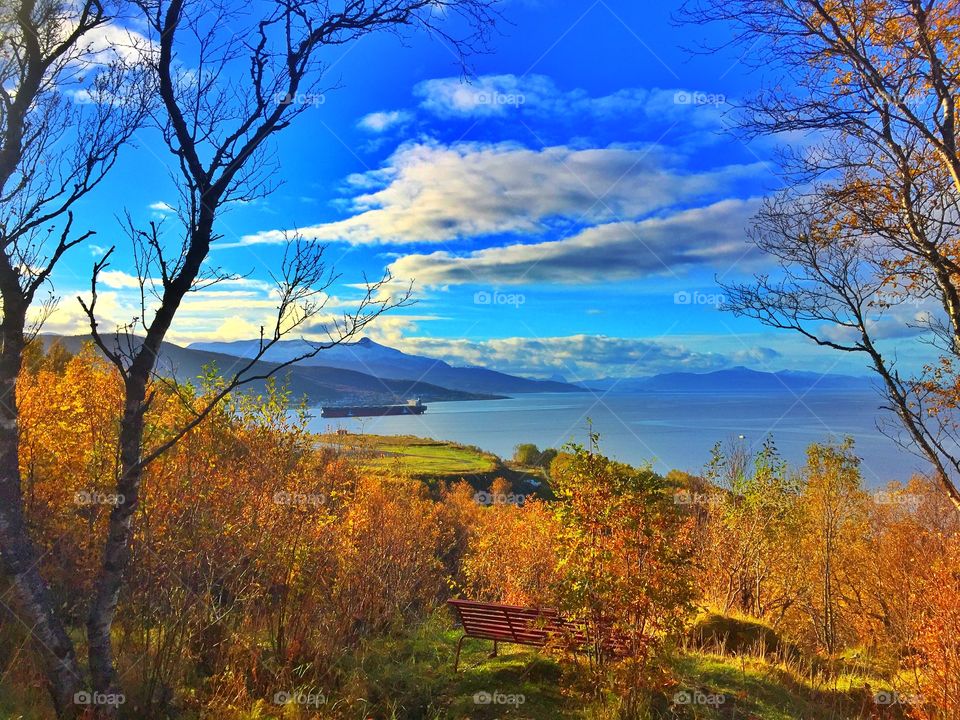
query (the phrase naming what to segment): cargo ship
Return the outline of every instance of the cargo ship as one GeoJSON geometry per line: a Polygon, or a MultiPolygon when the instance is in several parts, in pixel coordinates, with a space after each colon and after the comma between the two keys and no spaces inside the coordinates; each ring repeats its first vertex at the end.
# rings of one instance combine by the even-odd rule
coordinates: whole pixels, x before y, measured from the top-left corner
{"type": "Polygon", "coordinates": [[[404,404],[400,404],[377,406],[326,406],[322,407],[321,418],[329,418],[362,417],[408,415],[421,415],[426,411],[427,407],[421,403],[420,399],[408,401],[404,404]]]}

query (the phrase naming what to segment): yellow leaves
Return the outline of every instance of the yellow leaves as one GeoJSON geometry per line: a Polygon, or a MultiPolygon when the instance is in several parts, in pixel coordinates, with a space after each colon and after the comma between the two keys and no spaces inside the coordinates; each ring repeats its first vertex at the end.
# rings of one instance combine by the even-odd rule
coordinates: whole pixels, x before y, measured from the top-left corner
{"type": "Polygon", "coordinates": [[[519,604],[553,604],[558,569],[556,553],[557,530],[554,518],[540,503],[530,502],[522,506],[498,505],[477,508],[477,516],[463,562],[465,592],[470,597],[519,604]]]}

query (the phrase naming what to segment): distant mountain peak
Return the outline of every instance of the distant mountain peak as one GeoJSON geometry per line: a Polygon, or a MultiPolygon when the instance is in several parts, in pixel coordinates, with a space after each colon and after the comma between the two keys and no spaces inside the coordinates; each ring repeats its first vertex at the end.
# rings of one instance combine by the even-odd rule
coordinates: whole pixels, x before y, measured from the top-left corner
{"type": "MultiPolygon", "coordinates": [[[[378,343],[366,336],[352,342],[345,342],[324,350],[300,363],[302,367],[323,367],[353,370],[383,379],[423,382],[447,389],[473,393],[503,395],[513,393],[536,392],[570,392],[584,389],[562,381],[536,380],[507,374],[481,367],[455,367],[440,359],[412,354],[378,343]]],[[[259,349],[259,341],[246,340],[229,342],[193,342],[188,348],[243,357],[253,357],[259,349]]],[[[303,353],[305,341],[293,339],[276,343],[262,359],[269,362],[284,362],[292,360],[303,353]]]]}

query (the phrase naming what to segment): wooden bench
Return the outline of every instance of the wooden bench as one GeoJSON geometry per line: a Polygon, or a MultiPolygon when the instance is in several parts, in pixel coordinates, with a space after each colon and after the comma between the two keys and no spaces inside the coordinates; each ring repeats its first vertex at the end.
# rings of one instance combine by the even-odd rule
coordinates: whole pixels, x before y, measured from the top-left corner
{"type": "Polygon", "coordinates": [[[448,600],[464,631],[457,645],[454,669],[457,670],[463,641],[468,637],[491,640],[495,643],[492,656],[496,656],[498,643],[503,642],[542,647],[552,641],[561,640],[581,647],[586,638],[582,630],[572,623],[562,618],[556,610],[465,600],[448,600]]]}

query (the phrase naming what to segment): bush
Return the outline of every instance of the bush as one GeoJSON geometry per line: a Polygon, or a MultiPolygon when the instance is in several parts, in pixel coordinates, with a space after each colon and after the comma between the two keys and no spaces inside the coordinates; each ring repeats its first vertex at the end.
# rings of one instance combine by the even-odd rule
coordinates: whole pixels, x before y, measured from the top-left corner
{"type": "Polygon", "coordinates": [[[919,699],[913,716],[922,720],[960,720],[960,542],[954,542],[941,559],[933,566],[926,592],[923,596],[924,620],[915,639],[916,652],[912,659],[916,678],[915,688],[919,699]]]}
{"type": "Polygon", "coordinates": [[[549,471],[551,465],[553,461],[557,456],[559,454],[557,450],[553,448],[549,448],[542,451],[538,460],[537,465],[545,471],[549,471]]]}
{"type": "Polygon", "coordinates": [[[715,613],[707,613],[697,618],[686,635],[697,649],[717,654],[745,655],[790,660],[800,658],[799,650],[786,641],[772,628],[758,621],[732,617],[715,613]]]}
{"type": "Polygon", "coordinates": [[[515,463],[525,466],[530,467],[538,465],[541,456],[541,452],[535,444],[529,443],[523,443],[516,446],[514,452],[513,459],[515,463]]]}
{"type": "Polygon", "coordinates": [[[546,504],[538,501],[528,501],[521,505],[503,504],[479,508],[462,565],[462,590],[465,596],[474,599],[523,605],[548,606],[556,604],[556,587],[558,578],[556,541],[557,527],[552,512],[546,504]]]}

